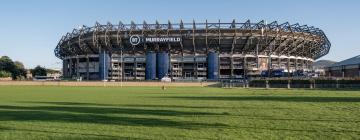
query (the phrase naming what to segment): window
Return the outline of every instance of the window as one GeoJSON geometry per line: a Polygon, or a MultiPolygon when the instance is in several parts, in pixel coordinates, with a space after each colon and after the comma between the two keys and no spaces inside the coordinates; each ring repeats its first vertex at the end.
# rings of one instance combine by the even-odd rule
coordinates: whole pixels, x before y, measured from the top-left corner
{"type": "Polygon", "coordinates": [[[142,68],[144,66],[140,63],[137,63],[137,68],[142,68]]]}
{"type": "Polygon", "coordinates": [[[204,68],[204,64],[202,63],[198,63],[198,68],[204,68]]]}

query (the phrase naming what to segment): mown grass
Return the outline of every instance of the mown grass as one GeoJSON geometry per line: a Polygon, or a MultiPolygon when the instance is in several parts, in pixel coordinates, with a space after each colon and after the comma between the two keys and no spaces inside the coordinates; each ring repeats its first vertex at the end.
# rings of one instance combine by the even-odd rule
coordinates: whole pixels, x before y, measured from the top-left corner
{"type": "Polygon", "coordinates": [[[0,139],[9,139],[13,140],[28,139],[36,140],[47,139],[82,139],[86,140],[99,139],[222,139],[360,139],[360,90],[355,90],[320,90],[250,89],[234,89],[182,87],[162,89],[155,87],[128,87],[124,88],[104,87],[56,87],[48,86],[44,87],[38,86],[0,86],[0,139]]]}

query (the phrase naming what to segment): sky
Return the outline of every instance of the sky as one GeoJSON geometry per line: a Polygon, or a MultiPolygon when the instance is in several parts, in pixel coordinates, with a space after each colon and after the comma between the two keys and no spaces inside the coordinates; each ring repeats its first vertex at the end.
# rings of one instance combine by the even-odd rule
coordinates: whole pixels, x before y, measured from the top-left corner
{"type": "Polygon", "coordinates": [[[155,23],[156,20],[165,23],[169,20],[173,22],[178,22],[182,20],[185,22],[192,22],[193,18],[196,22],[213,21],[231,22],[234,18],[237,22],[244,22],[249,19],[254,22],[265,20],[269,23],[273,21],[283,22],[298,23],[302,25],[306,24],[312,26],[322,29],[329,39],[332,45],[329,54],[321,58],[329,60],[340,61],[360,54],[359,36],[360,30],[360,0],[255,0],[165,0],[0,0],[0,56],[6,55],[15,60],[23,62],[26,68],[32,68],[38,65],[48,68],[61,69],[61,60],[55,57],[54,53],[54,49],[62,36],[76,28],[82,25],[93,26],[96,21],[103,24],[110,22],[116,25],[120,20],[124,23],[129,23],[133,21],[136,23],[141,23],[145,20],[149,23],[155,23]]]}

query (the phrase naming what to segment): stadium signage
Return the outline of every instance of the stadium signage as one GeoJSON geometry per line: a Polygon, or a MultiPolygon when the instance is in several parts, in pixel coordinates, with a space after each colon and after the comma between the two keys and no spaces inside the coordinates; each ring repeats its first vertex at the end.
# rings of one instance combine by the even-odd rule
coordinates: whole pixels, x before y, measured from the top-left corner
{"type": "Polygon", "coordinates": [[[132,37],[131,35],[129,42],[130,40],[131,45],[137,45],[141,43],[174,43],[181,42],[181,37],[141,37],[137,35],[133,35],[132,37]]]}
{"type": "Polygon", "coordinates": [[[176,42],[180,42],[181,40],[181,38],[179,37],[146,37],[145,40],[145,42],[154,43],[161,43],[176,42]]]}
{"type": "Polygon", "coordinates": [[[140,36],[136,35],[132,35],[129,40],[131,45],[138,45],[141,41],[141,40],[140,36]]]}

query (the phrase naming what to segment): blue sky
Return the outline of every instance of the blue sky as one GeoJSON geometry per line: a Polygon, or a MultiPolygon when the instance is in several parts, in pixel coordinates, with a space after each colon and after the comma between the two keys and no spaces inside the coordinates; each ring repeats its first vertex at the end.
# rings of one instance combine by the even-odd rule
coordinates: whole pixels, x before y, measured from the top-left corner
{"type": "Polygon", "coordinates": [[[199,22],[203,22],[206,18],[210,21],[216,21],[219,19],[225,22],[234,19],[239,22],[243,22],[249,19],[255,22],[262,20],[270,22],[276,20],[280,22],[285,22],[305,24],[317,27],[323,30],[327,35],[332,44],[332,47],[329,54],[319,59],[328,59],[338,61],[360,54],[359,36],[360,30],[360,1],[356,0],[300,0],[295,1],[287,0],[258,0],[254,1],[246,0],[178,0],[174,1],[170,0],[2,0],[0,3],[0,55],[7,55],[15,60],[22,61],[28,69],[29,68],[39,65],[51,68],[61,68],[61,60],[55,57],[53,51],[61,36],[82,25],[93,26],[96,21],[105,24],[109,21],[117,24],[120,20],[129,24],[132,20],[138,23],[142,23],[145,19],[148,23],[157,21],[166,22],[169,20],[173,22],[178,22],[182,19],[186,22],[190,22],[194,19],[199,22]]]}

